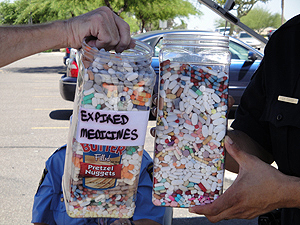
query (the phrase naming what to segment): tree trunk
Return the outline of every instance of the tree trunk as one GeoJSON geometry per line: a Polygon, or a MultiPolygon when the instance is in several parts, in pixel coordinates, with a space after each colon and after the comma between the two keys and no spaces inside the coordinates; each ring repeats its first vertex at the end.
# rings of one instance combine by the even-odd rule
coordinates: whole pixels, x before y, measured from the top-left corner
{"type": "Polygon", "coordinates": [[[281,0],[281,24],[285,23],[284,22],[284,0],[281,0]]]}

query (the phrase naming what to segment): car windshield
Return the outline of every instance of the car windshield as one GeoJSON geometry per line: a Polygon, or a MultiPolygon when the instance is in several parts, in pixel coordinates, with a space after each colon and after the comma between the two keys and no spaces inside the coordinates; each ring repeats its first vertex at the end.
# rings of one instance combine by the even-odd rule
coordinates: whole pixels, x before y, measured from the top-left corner
{"type": "Polygon", "coordinates": [[[248,60],[248,49],[247,49],[239,44],[232,41],[230,41],[229,44],[229,49],[231,53],[231,58],[233,59],[248,60]]]}
{"type": "Polygon", "coordinates": [[[252,38],[250,37],[252,36],[247,33],[241,33],[240,36],[240,38],[252,38]]]}

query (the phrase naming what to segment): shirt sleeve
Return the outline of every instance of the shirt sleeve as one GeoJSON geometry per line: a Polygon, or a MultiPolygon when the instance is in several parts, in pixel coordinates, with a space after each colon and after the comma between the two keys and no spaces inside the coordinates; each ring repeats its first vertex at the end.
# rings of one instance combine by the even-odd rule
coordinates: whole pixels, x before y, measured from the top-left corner
{"type": "Polygon", "coordinates": [[[35,193],[32,214],[32,223],[45,223],[49,225],[54,225],[56,224],[53,217],[53,213],[50,208],[51,204],[52,196],[54,192],[53,187],[51,176],[51,170],[48,170],[47,161],[46,163],[46,167],[44,170],[42,178],[36,194],[35,193]]]}
{"type": "Polygon", "coordinates": [[[264,74],[266,65],[265,64],[265,59],[263,59],[259,67],[254,74],[249,84],[243,94],[241,100],[240,104],[237,110],[235,115],[235,119],[231,125],[233,129],[242,131],[260,144],[265,150],[271,151],[271,142],[269,132],[268,133],[269,127],[267,122],[264,118],[264,114],[266,114],[266,108],[267,100],[266,102],[265,78],[264,74]]]}
{"type": "Polygon", "coordinates": [[[146,219],[150,219],[155,221],[161,224],[163,223],[163,217],[165,212],[165,208],[163,207],[155,206],[152,202],[152,181],[151,176],[147,169],[152,164],[152,160],[148,153],[144,150],[144,151],[141,168],[139,181],[137,193],[136,208],[134,213],[133,220],[146,219]]]}
{"type": "Polygon", "coordinates": [[[55,151],[49,158],[46,162],[46,166],[36,194],[35,193],[32,214],[32,223],[45,223],[49,225],[57,225],[56,218],[54,212],[59,205],[58,204],[60,197],[62,193],[61,185],[61,181],[63,173],[65,154],[66,150],[66,146],[62,146],[62,147],[55,151]]]}

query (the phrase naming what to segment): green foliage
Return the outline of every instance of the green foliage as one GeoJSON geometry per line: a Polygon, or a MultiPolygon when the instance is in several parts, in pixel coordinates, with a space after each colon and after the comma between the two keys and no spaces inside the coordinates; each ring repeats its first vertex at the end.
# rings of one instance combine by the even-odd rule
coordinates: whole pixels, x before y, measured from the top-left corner
{"type": "Polygon", "coordinates": [[[201,15],[201,12],[194,7],[191,3],[185,0],[167,0],[161,1],[162,0],[157,0],[153,3],[149,2],[145,4],[143,6],[141,2],[136,5],[132,6],[132,11],[135,15],[137,19],[141,21],[142,25],[141,30],[143,30],[147,24],[151,24],[158,23],[159,20],[163,20],[174,19],[175,17],[184,18],[182,17],[187,17],[190,15],[201,15]]]}
{"type": "MultiPolygon", "coordinates": [[[[281,18],[279,14],[277,13],[272,15],[269,11],[259,7],[257,8],[253,8],[256,3],[259,2],[266,3],[270,1],[271,0],[235,0],[235,5],[233,9],[232,10],[239,19],[240,17],[240,21],[252,29],[253,29],[259,32],[258,33],[262,32],[265,28],[270,27],[278,28],[279,27],[281,23],[280,18],[281,18]]],[[[223,19],[221,20],[215,21],[215,25],[218,26],[224,26],[223,19]]],[[[223,5],[225,4],[226,0],[215,0],[218,4],[223,5]]],[[[231,23],[230,28],[231,26],[231,32],[234,28],[232,24],[231,23]]]]}
{"type": "Polygon", "coordinates": [[[137,33],[140,29],[140,24],[139,22],[132,13],[122,13],[121,16],[129,25],[130,27],[130,31],[132,34],[137,33]]]}
{"type": "Polygon", "coordinates": [[[150,29],[158,29],[158,20],[166,20],[170,19],[173,20],[177,17],[181,19],[190,15],[201,15],[201,12],[197,9],[187,0],[108,0],[28,0],[14,0],[16,1],[10,4],[8,0],[5,2],[0,2],[0,23],[5,24],[11,24],[42,23],[57,20],[64,20],[87,12],[105,5],[111,8],[115,12],[122,17],[130,24],[133,33],[139,30],[143,30],[146,26],[150,29]]]}
{"type": "Polygon", "coordinates": [[[269,27],[278,28],[281,24],[281,17],[279,13],[273,14],[266,9],[259,7],[255,8],[253,8],[247,15],[242,18],[241,17],[241,22],[245,24],[250,27],[250,28],[258,31],[258,33],[262,32],[265,28],[269,27]]]}
{"type": "MultiPolygon", "coordinates": [[[[235,0],[235,5],[233,10],[237,12],[237,17],[240,18],[248,14],[248,13],[253,7],[257,2],[267,3],[270,0],[235,0]]],[[[224,5],[226,1],[227,0],[214,0],[221,5],[224,5]]]]}
{"type": "MultiPolygon", "coordinates": [[[[12,3],[11,3],[7,0],[8,1],[0,2],[0,24],[5,24],[10,25],[15,24],[18,17],[22,12],[28,5],[28,1],[24,1],[19,0],[12,3]]],[[[28,23],[28,19],[30,15],[27,15],[26,21],[24,20],[19,22],[19,24],[21,24],[28,23]]]]}

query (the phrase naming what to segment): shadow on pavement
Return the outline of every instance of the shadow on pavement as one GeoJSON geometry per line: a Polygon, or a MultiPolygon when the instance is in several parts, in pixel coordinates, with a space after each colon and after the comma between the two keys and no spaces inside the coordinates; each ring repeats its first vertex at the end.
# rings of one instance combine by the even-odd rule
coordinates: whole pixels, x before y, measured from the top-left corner
{"type": "Polygon", "coordinates": [[[55,111],[51,111],[49,115],[50,118],[56,120],[69,120],[71,115],[72,115],[73,111],[74,110],[53,110],[55,111]]]}
{"type": "Polygon", "coordinates": [[[19,73],[53,73],[64,74],[66,71],[66,67],[64,66],[53,66],[51,67],[29,67],[31,68],[22,67],[18,68],[18,67],[7,68],[7,70],[12,72],[19,73]]]}

